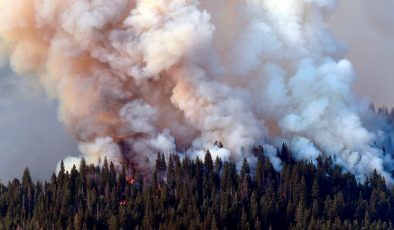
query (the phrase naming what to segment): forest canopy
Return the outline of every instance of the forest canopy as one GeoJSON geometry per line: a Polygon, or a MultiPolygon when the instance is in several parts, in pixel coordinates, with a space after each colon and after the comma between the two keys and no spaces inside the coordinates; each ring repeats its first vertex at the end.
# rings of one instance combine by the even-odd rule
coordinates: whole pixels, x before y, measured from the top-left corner
{"type": "Polygon", "coordinates": [[[353,174],[343,172],[330,158],[319,157],[316,164],[304,161],[296,162],[292,159],[291,151],[284,143],[277,153],[284,163],[281,172],[275,171],[269,159],[264,156],[262,147],[257,147],[252,150],[258,159],[255,168],[251,167],[245,158],[238,170],[235,163],[212,158],[208,150],[204,159],[179,158],[175,155],[158,153],[155,168],[150,172],[136,169],[124,164],[121,170],[116,170],[114,164],[104,159],[102,166],[87,165],[84,160],[69,172],[65,171],[63,163],[57,175],[53,174],[51,180],[33,182],[28,168],[24,171],[22,180],[14,179],[6,185],[0,184],[0,229],[199,229],[360,229],[364,228],[381,229],[392,229],[394,200],[393,189],[387,186],[384,178],[375,172],[362,184],[357,182],[353,174]]]}

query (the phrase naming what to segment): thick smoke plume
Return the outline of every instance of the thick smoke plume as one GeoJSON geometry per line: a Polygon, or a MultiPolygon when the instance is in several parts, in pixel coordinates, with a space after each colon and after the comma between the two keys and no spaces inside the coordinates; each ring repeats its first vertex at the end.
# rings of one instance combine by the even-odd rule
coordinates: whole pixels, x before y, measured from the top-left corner
{"type": "MultiPolygon", "coordinates": [[[[181,151],[192,156],[200,156],[209,147],[213,155],[238,161],[244,157],[252,158],[245,149],[257,144],[288,142],[296,159],[314,161],[322,153],[329,155],[346,170],[353,172],[361,180],[375,169],[390,180],[393,159],[381,147],[387,140],[384,129],[385,124],[373,124],[373,119],[368,119],[368,106],[353,93],[352,86],[355,76],[351,63],[341,58],[342,49],[329,32],[326,19],[335,6],[335,0],[224,0],[218,1],[200,0],[2,0],[0,10],[0,35],[8,53],[12,68],[18,73],[36,76],[50,95],[60,101],[59,115],[68,130],[80,143],[80,150],[88,162],[95,163],[105,157],[117,162],[128,160],[152,163],[157,151],[172,152],[181,151]],[[217,140],[221,141],[226,149],[211,145],[217,140]]],[[[281,167],[274,148],[266,145],[266,152],[277,168],[281,167]]],[[[69,158],[66,163],[72,163],[79,159],[69,158]]]]}

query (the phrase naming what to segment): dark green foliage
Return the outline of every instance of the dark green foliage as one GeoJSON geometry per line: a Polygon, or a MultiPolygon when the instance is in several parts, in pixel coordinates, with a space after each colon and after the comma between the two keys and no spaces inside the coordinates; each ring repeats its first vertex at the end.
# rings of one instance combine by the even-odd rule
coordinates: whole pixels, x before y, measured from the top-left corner
{"type": "Polygon", "coordinates": [[[0,184],[0,229],[229,229],[392,229],[394,200],[393,190],[386,187],[385,180],[375,172],[367,180],[365,184],[358,184],[354,176],[349,173],[345,173],[328,158],[319,157],[316,166],[308,162],[294,162],[287,146],[283,145],[278,151],[278,155],[283,161],[283,168],[279,173],[274,170],[262,147],[253,149],[253,154],[257,155],[257,164],[251,166],[246,157],[239,166],[239,172],[234,162],[225,162],[218,158],[214,159],[208,151],[203,161],[199,159],[191,160],[186,157],[181,160],[178,156],[158,154],[154,171],[151,176],[133,173],[134,182],[125,179],[131,170],[125,166],[116,169],[113,163],[104,159],[102,168],[87,164],[84,160],[69,172],[65,171],[62,163],[58,175],[53,175],[50,181],[33,183],[29,170],[25,170],[21,180],[15,179],[4,185],[0,184]]]}

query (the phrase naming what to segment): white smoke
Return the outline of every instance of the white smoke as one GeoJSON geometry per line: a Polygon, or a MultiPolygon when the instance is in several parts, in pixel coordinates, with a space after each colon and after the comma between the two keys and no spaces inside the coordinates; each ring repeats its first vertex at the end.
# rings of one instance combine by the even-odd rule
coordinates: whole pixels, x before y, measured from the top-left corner
{"type": "MultiPolygon", "coordinates": [[[[213,155],[239,162],[245,157],[253,161],[253,157],[245,150],[253,145],[285,140],[292,146],[296,159],[314,161],[321,153],[329,155],[346,170],[354,172],[360,181],[375,169],[390,179],[392,156],[376,147],[376,143],[384,143],[385,131],[377,125],[363,124],[365,103],[353,93],[352,86],[355,76],[351,63],[341,58],[343,54],[342,48],[331,35],[326,22],[327,15],[335,8],[336,0],[230,0],[226,1],[190,0],[118,0],[114,1],[94,0],[56,1],[42,0],[3,0],[0,10],[0,35],[8,48],[9,56],[14,70],[20,73],[34,73],[52,96],[60,100],[59,113],[68,130],[79,140],[81,152],[88,162],[96,162],[104,157],[119,162],[129,160],[153,162],[157,151],[176,152],[176,146],[192,145],[187,154],[201,157],[207,148],[213,155]],[[220,140],[226,149],[211,144],[220,140]]],[[[265,153],[271,160],[276,169],[282,168],[274,147],[265,144],[265,153]]],[[[66,161],[74,164],[78,159],[73,158],[66,161]]]]}

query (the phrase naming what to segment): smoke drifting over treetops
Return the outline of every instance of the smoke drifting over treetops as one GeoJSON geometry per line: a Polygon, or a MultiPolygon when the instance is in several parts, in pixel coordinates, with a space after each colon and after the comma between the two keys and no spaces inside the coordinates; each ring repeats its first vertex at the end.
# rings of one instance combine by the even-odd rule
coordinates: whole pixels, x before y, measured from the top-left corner
{"type": "MultiPolygon", "coordinates": [[[[375,169],[389,179],[393,164],[393,157],[380,149],[390,138],[388,123],[384,121],[374,122],[367,110],[368,106],[353,93],[352,86],[355,76],[351,63],[341,58],[343,54],[341,47],[331,35],[326,22],[327,15],[335,8],[335,0],[229,0],[225,1],[195,0],[113,0],[2,0],[0,11],[0,35],[8,53],[12,68],[19,74],[35,74],[50,95],[60,101],[59,114],[67,129],[80,142],[80,150],[88,162],[93,163],[105,157],[117,162],[127,159],[139,162],[155,158],[157,151],[176,152],[178,147],[191,146],[185,153],[191,156],[201,156],[208,147],[214,156],[240,161],[244,157],[253,158],[243,150],[257,144],[264,144],[266,152],[277,168],[281,167],[274,148],[266,143],[288,142],[297,160],[314,160],[322,152],[332,156],[336,162],[362,179],[375,169]],[[226,149],[211,145],[217,140],[221,141],[226,149]]],[[[68,158],[65,163],[71,164],[80,159],[68,158]]]]}

